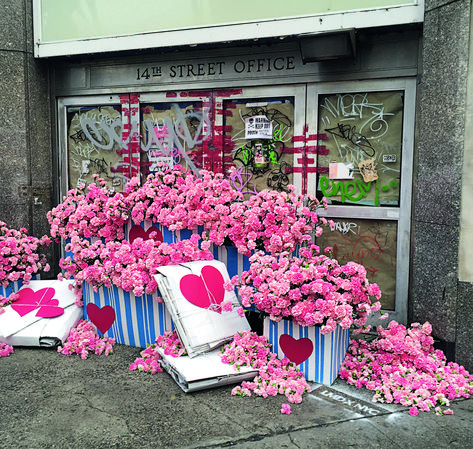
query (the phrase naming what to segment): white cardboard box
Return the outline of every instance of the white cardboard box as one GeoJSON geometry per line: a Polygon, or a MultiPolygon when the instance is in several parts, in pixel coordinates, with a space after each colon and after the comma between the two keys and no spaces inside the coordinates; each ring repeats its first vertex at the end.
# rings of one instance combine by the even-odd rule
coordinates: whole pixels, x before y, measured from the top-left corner
{"type": "Polygon", "coordinates": [[[250,328],[247,319],[238,315],[237,310],[240,305],[234,291],[225,291],[222,284],[230,279],[224,263],[213,260],[211,261],[199,261],[158,268],[159,273],[155,276],[161,294],[174,323],[181,341],[190,358],[209,351],[233,339],[234,335],[250,328]],[[232,311],[221,311],[220,304],[231,300],[234,307],[232,311]]]}
{"type": "Polygon", "coordinates": [[[69,284],[73,281],[43,280],[35,280],[19,289],[25,291],[21,301],[17,301],[5,307],[5,312],[0,315],[0,341],[13,346],[32,346],[53,347],[61,344],[67,339],[70,329],[75,326],[82,317],[82,307],[76,306],[74,293],[69,288],[69,284]]]}

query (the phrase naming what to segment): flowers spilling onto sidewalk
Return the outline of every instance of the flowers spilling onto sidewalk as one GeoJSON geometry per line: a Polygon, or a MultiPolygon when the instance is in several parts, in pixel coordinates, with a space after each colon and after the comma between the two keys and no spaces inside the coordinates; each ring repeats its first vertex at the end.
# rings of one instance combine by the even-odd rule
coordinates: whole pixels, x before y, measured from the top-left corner
{"type": "Polygon", "coordinates": [[[391,320],[386,329],[378,326],[378,338],[369,343],[362,340],[352,340],[340,371],[340,377],[356,387],[363,387],[376,392],[372,401],[401,404],[410,407],[409,414],[416,415],[420,412],[433,410],[438,414],[451,414],[453,410],[441,408],[449,406],[449,401],[456,398],[467,397],[473,393],[473,375],[469,374],[462,366],[452,362],[447,363],[443,351],[433,349],[432,326],[427,322],[422,325],[415,323],[408,328],[391,320]]]}
{"type": "Polygon", "coordinates": [[[66,245],[66,251],[71,251],[74,255],[74,259],[69,256],[60,260],[60,267],[65,271],[63,276],[67,279],[74,278],[76,294],[80,297],[80,288],[83,282],[87,282],[95,288],[102,286],[109,287],[113,284],[125,291],[132,291],[138,297],[145,293],[152,294],[157,290],[157,284],[154,277],[159,267],[168,265],[201,260],[210,260],[214,257],[210,251],[200,249],[198,244],[200,237],[195,233],[190,239],[169,244],[156,241],[152,239],[146,240],[137,237],[133,242],[123,241],[111,241],[104,243],[100,240],[91,243],[87,240],[73,237],[72,242],[66,245]]]}
{"type": "MultiPolygon", "coordinates": [[[[255,332],[245,331],[235,335],[234,340],[222,348],[221,359],[223,363],[232,364],[237,371],[244,365],[258,370],[259,374],[250,382],[246,381],[232,390],[232,395],[249,396],[253,393],[264,398],[284,393],[290,403],[301,403],[304,392],[310,392],[311,388],[304,377],[304,373],[299,370],[296,365],[286,358],[279,360],[276,354],[270,351],[271,345],[264,336],[258,336],[255,332]]],[[[284,407],[282,413],[290,414],[290,407],[284,407]]]]}
{"type": "Polygon", "coordinates": [[[13,353],[13,347],[2,342],[0,342],[0,357],[6,357],[13,353]]]}
{"type": "Polygon", "coordinates": [[[296,323],[303,326],[321,326],[321,333],[326,334],[332,332],[339,324],[344,330],[356,325],[356,333],[369,331],[370,326],[365,325],[370,314],[380,310],[380,301],[381,293],[377,284],[370,284],[366,276],[366,270],[362,265],[352,262],[342,266],[334,259],[319,253],[319,248],[315,245],[300,249],[300,257],[290,257],[284,253],[277,257],[259,252],[250,257],[251,266],[249,270],[242,273],[241,278],[236,276],[225,286],[228,290],[237,285],[243,307],[249,307],[254,304],[259,311],[267,313],[272,320],[279,321],[284,318],[290,318],[296,323]],[[370,301],[372,296],[377,300],[373,303],[370,301]]]}
{"type": "Polygon", "coordinates": [[[89,321],[84,319],[79,321],[77,327],[71,329],[67,340],[62,347],[58,346],[58,352],[66,355],[79,354],[82,359],[85,359],[92,353],[99,355],[103,354],[107,355],[113,352],[113,346],[115,342],[114,338],[104,337],[100,337],[97,333],[95,326],[89,321]]]}
{"type": "Polygon", "coordinates": [[[161,356],[156,348],[164,348],[164,354],[174,357],[179,357],[186,354],[185,350],[175,330],[171,331],[167,331],[156,339],[156,343],[149,346],[139,354],[142,356],[138,358],[130,365],[129,370],[132,371],[137,370],[141,372],[148,372],[152,374],[155,374],[163,371],[160,364],[161,356]]]}

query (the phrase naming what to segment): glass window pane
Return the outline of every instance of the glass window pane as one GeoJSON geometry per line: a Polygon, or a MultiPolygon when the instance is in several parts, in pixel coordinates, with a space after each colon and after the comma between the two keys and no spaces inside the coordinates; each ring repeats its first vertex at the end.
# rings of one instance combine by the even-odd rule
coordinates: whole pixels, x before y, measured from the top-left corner
{"type": "Polygon", "coordinates": [[[382,292],[381,304],[384,310],[394,310],[395,306],[396,278],[397,236],[397,221],[380,221],[362,219],[338,218],[333,220],[335,224],[335,228],[332,232],[328,227],[321,236],[317,238],[316,242],[322,249],[329,246],[333,248],[335,257],[342,265],[352,261],[362,264],[367,269],[367,277],[369,281],[378,284],[382,292]]]}
{"type": "Polygon", "coordinates": [[[254,193],[265,189],[286,190],[288,185],[293,183],[293,171],[294,149],[293,145],[294,127],[294,98],[225,100],[223,103],[224,125],[223,154],[224,173],[231,167],[235,167],[237,171],[232,180],[236,188],[244,193],[254,193]]]}
{"type": "Polygon", "coordinates": [[[211,132],[211,127],[209,119],[202,107],[202,101],[184,102],[144,104],[140,107],[141,118],[141,172],[145,174],[156,171],[157,163],[162,162],[172,166],[179,164],[196,172],[202,168],[211,168],[206,160],[210,157],[206,142],[211,132]]]}
{"type": "Polygon", "coordinates": [[[72,189],[81,184],[88,184],[93,181],[92,175],[97,174],[108,182],[111,187],[118,191],[122,190],[128,179],[122,165],[123,156],[121,152],[122,144],[122,123],[121,104],[111,106],[73,107],[67,107],[67,125],[68,129],[67,142],[68,148],[67,152],[68,160],[68,188],[72,189]]]}
{"type": "Polygon", "coordinates": [[[403,91],[389,91],[385,92],[372,92],[319,95],[318,111],[318,191],[334,204],[349,204],[377,206],[399,206],[400,178],[402,139],[403,107],[404,101],[403,91]]]}

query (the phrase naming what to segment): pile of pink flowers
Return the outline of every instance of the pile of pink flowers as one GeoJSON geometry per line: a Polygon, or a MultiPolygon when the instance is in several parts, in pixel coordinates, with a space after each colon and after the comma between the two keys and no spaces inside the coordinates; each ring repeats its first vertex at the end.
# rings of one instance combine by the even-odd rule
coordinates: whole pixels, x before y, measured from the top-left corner
{"type": "Polygon", "coordinates": [[[71,251],[74,255],[73,260],[70,256],[60,260],[60,267],[65,270],[64,275],[66,279],[74,278],[76,295],[80,296],[80,287],[84,281],[97,288],[101,286],[110,287],[114,285],[126,291],[132,291],[138,297],[145,293],[152,294],[157,290],[157,284],[154,277],[159,267],[168,265],[201,260],[210,260],[214,257],[208,249],[200,249],[198,244],[200,238],[197,234],[193,234],[190,239],[170,244],[158,242],[152,239],[144,241],[141,237],[136,239],[131,243],[127,241],[111,241],[104,243],[100,240],[91,243],[87,240],[77,237],[73,237],[71,243],[66,245],[66,251],[71,251]]]}
{"type": "Polygon", "coordinates": [[[4,357],[9,356],[12,352],[13,354],[13,347],[6,344],[7,343],[0,342],[0,357],[4,357]]]}
{"type": "Polygon", "coordinates": [[[66,355],[79,354],[82,359],[86,359],[91,352],[98,355],[103,354],[107,355],[113,352],[113,346],[115,342],[114,338],[103,337],[99,337],[95,327],[92,323],[86,320],[80,320],[77,327],[71,329],[66,342],[63,347],[58,346],[58,352],[66,355]]]}
{"type": "MultiPolygon", "coordinates": [[[[229,215],[221,218],[217,226],[208,234],[212,243],[221,244],[226,237],[237,248],[239,252],[248,256],[255,250],[263,250],[272,254],[276,254],[286,251],[290,253],[294,251],[298,245],[312,241],[313,235],[320,236],[323,229],[320,225],[326,225],[330,223],[323,218],[319,218],[316,212],[321,203],[311,195],[304,196],[294,193],[294,186],[290,185],[289,193],[270,190],[264,190],[242,202],[232,204],[229,215]]],[[[322,203],[326,207],[326,199],[322,203]]]]}
{"type": "Polygon", "coordinates": [[[183,346],[175,330],[171,331],[167,331],[156,339],[156,343],[149,346],[139,354],[142,356],[138,358],[130,365],[129,370],[132,371],[137,370],[141,372],[148,372],[155,375],[158,372],[163,372],[160,363],[161,357],[157,349],[158,347],[164,349],[164,354],[174,357],[178,357],[186,354],[183,346]]]}
{"type": "Polygon", "coordinates": [[[63,202],[47,213],[51,235],[57,242],[61,237],[65,240],[77,236],[85,238],[98,237],[106,240],[124,240],[124,225],[129,221],[129,209],[122,194],[120,193],[115,194],[106,187],[107,182],[102,179],[98,178],[95,183],[88,184],[85,195],[74,189],[70,190],[67,196],[63,197],[63,202]]]}
{"type": "Polygon", "coordinates": [[[380,310],[380,301],[381,293],[377,284],[370,284],[366,276],[366,270],[362,265],[352,262],[342,266],[334,259],[319,253],[319,249],[316,245],[300,248],[300,257],[291,257],[284,253],[277,257],[259,252],[250,257],[251,266],[249,270],[242,273],[241,277],[235,276],[225,287],[230,290],[237,285],[243,307],[249,307],[254,304],[259,311],[267,313],[272,320],[278,321],[284,318],[291,318],[296,323],[303,326],[320,326],[323,334],[330,333],[339,325],[346,330],[355,324],[356,333],[369,332],[370,326],[365,325],[370,314],[380,310]],[[371,297],[375,298],[377,302],[371,303],[371,297]]]}
{"type": "MultiPolygon", "coordinates": [[[[237,371],[243,366],[248,366],[258,370],[259,374],[250,382],[244,381],[241,386],[235,387],[232,391],[232,395],[249,396],[253,393],[261,397],[275,396],[283,393],[291,403],[300,403],[305,392],[312,391],[302,372],[295,365],[286,358],[279,360],[276,354],[270,351],[271,345],[264,336],[258,336],[255,332],[245,331],[235,335],[234,340],[222,348],[221,359],[223,363],[233,365],[237,371]]],[[[286,406],[280,412],[289,414],[291,409],[286,406]]]]}
{"type": "Polygon", "coordinates": [[[159,163],[161,170],[148,176],[146,182],[141,185],[138,178],[132,179],[127,185],[125,193],[127,206],[130,211],[130,216],[134,223],[138,224],[146,219],[167,227],[172,231],[186,229],[194,229],[200,226],[209,230],[219,223],[222,217],[229,215],[231,203],[242,199],[242,195],[231,187],[230,182],[224,178],[224,174],[217,174],[205,170],[201,170],[198,177],[191,171],[186,172],[180,164],[171,168],[159,163]]]}
{"type": "MultiPolygon", "coordinates": [[[[6,288],[12,282],[20,280],[27,284],[39,271],[49,271],[50,267],[47,262],[45,254],[41,253],[41,250],[48,247],[50,240],[48,236],[44,236],[40,238],[29,236],[25,227],[19,230],[11,229],[5,223],[0,221],[0,286],[6,288]]],[[[0,295],[0,307],[15,299],[14,293],[7,298],[0,295]]]]}
{"type": "Polygon", "coordinates": [[[422,325],[415,323],[408,328],[391,320],[386,329],[378,326],[378,338],[369,343],[362,340],[352,340],[340,371],[340,377],[356,387],[363,387],[376,392],[372,401],[401,404],[410,407],[409,414],[416,415],[421,411],[435,410],[436,414],[453,414],[451,409],[442,410],[442,406],[449,407],[449,400],[468,396],[473,393],[473,375],[469,374],[462,366],[452,362],[447,363],[443,352],[433,348],[432,327],[428,322],[422,325]]]}

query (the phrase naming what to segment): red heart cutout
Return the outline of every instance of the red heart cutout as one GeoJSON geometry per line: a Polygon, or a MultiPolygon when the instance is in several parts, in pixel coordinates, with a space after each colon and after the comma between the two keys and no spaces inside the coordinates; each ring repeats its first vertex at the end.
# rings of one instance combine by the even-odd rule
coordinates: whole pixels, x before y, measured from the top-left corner
{"type": "Polygon", "coordinates": [[[138,225],[134,225],[129,232],[129,242],[131,243],[137,238],[141,238],[144,240],[148,240],[151,238],[150,235],[153,232],[157,232],[153,239],[158,242],[163,242],[163,236],[158,227],[152,226],[145,231],[142,227],[138,225]]]}
{"type": "Polygon", "coordinates": [[[102,309],[93,303],[89,303],[86,307],[87,316],[90,321],[97,327],[99,331],[103,334],[110,328],[115,320],[116,316],[115,310],[110,306],[104,306],[102,309]]]}
{"type": "Polygon", "coordinates": [[[58,306],[59,302],[57,299],[53,299],[55,294],[55,289],[50,287],[49,288],[45,288],[35,291],[30,288],[24,288],[18,291],[19,297],[11,306],[13,310],[14,310],[22,317],[34,310],[39,308],[39,309],[35,316],[43,318],[53,318],[61,315],[64,313],[64,309],[58,306]]]}
{"type": "Polygon", "coordinates": [[[224,279],[220,271],[214,267],[209,265],[207,265],[202,268],[200,276],[193,274],[186,275],[181,278],[180,285],[181,292],[188,301],[199,307],[221,313],[221,304],[224,298],[225,292],[224,285],[224,279]]]}
{"type": "Polygon", "coordinates": [[[289,360],[293,362],[297,365],[303,362],[310,357],[313,351],[313,343],[310,339],[306,338],[296,339],[291,336],[287,334],[282,334],[279,339],[279,344],[281,349],[285,355],[289,360]]]}

